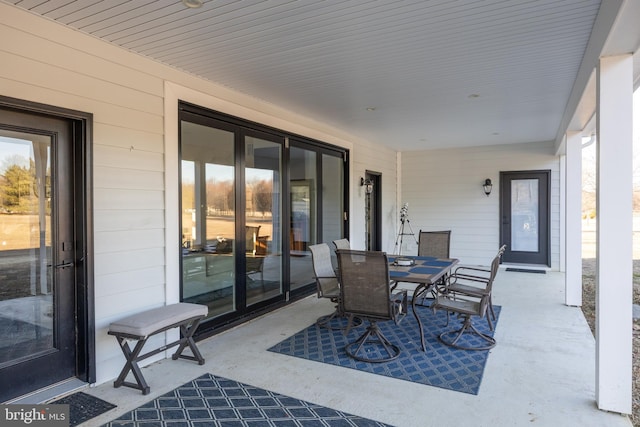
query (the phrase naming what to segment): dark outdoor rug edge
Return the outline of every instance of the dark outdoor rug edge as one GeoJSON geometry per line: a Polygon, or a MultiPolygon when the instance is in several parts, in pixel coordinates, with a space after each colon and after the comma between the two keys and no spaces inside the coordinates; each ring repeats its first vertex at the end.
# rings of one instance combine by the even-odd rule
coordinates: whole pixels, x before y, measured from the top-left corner
{"type": "Polygon", "coordinates": [[[124,414],[116,419],[104,424],[104,427],[121,427],[152,426],[156,427],[185,426],[241,426],[245,427],[256,426],[314,426],[321,425],[332,426],[393,427],[387,424],[330,408],[208,373],[197,378],[124,414]]]}
{"type": "MultiPolygon", "coordinates": [[[[457,321],[453,315],[448,326],[444,326],[446,322],[446,313],[440,310],[435,314],[427,307],[418,307],[421,319],[424,326],[427,351],[421,352],[418,327],[410,305],[409,314],[398,327],[391,321],[377,323],[391,342],[399,346],[402,351],[400,357],[394,361],[382,363],[368,363],[356,361],[346,354],[343,347],[349,342],[354,341],[363,331],[364,325],[353,329],[346,338],[341,330],[331,330],[319,327],[315,323],[266,350],[273,352],[376,374],[450,390],[477,395],[482,381],[487,360],[491,350],[479,351],[460,350],[443,344],[436,338],[440,332],[458,327],[457,321]]],[[[501,307],[494,304],[496,315],[493,332],[489,330],[486,319],[474,319],[474,324],[481,332],[493,336],[500,317],[501,307]]],[[[462,339],[469,339],[468,344],[480,342],[466,335],[462,339]]]]}
{"type": "Polygon", "coordinates": [[[77,392],[51,402],[51,404],[69,404],[69,427],[74,427],[108,411],[117,407],[117,406],[98,398],[83,392],[77,392]]]}

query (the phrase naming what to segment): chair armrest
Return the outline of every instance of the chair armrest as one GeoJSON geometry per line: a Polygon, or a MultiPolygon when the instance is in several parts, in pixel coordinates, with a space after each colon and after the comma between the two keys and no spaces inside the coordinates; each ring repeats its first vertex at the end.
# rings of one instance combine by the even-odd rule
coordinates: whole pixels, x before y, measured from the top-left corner
{"type": "Polygon", "coordinates": [[[489,293],[486,289],[490,282],[490,278],[464,274],[456,272],[448,277],[445,283],[445,285],[438,289],[439,293],[444,294],[462,294],[475,297],[480,297],[489,293]]]}
{"type": "Polygon", "coordinates": [[[450,275],[445,286],[446,287],[452,285],[460,281],[464,281],[487,285],[491,279],[488,277],[484,277],[457,273],[450,275]]]}
{"type": "Polygon", "coordinates": [[[465,274],[471,275],[474,273],[485,273],[490,274],[491,272],[491,268],[487,266],[468,266],[464,265],[462,266],[458,266],[454,271],[452,274],[455,274],[461,271],[465,274]]]}
{"type": "Polygon", "coordinates": [[[489,296],[490,292],[485,288],[462,284],[453,284],[447,288],[447,293],[456,296],[461,295],[474,297],[479,298],[486,296],[489,296]]]}

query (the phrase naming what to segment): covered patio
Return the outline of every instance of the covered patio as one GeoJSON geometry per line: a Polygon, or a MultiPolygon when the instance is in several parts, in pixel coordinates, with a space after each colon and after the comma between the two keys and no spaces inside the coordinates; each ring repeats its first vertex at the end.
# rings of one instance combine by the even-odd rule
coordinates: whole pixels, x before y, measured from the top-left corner
{"type": "MultiPolygon", "coordinates": [[[[89,2],[0,0],[0,95],[12,110],[15,99],[31,108],[65,109],[91,116],[86,166],[87,220],[83,230],[90,244],[73,259],[86,261],[86,293],[76,299],[79,311],[66,310],[73,331],[81,331],[78,355],[87,368],[70,374],[86,391],[119,406],[85,425],[100,425],[206,372],[397,426],[452,425],[631,425],[624,414],[631,412],[631,263],[632,93],[640,83],[640,6],[635,0],[588,1],[494,2],[282,2],[281,13],[268,2],[232,2],[218,10],[214,0],[192,10],[177,0],[156,1],[139,11],[131,1],[112,9],[107,2],[89,2]],[[182,102],[302,137],[344,150],[344,209],[335,209],[334,217],[344,219],[342,234],[361,249],[369,232],[364,215],[368,199],[361,184],[369,173],[379,178],[379,248],[393,254],[401,207],[408,202],[414,229],[452,229],[452,256],[464,263],[483,263],[501,243],[500,173],[547,170],[550,175],[548,260],[538,264],[547,274],[499,272],[493,301],[503,309],[478,395],[469,395],[272,353],[266,350],[331,311],[330,303],[311,296],[200,342],[206,365],[160,360],[144,369],[152,395],[111,387],[124,359],[108,331],[109,322],[143,310],[181,301],[182,264],[180,239],[179,106],[182,102]],[[582,138],[598,135],[598,332],[595,340],[581,312],[580,204],[582,138]],[[494,194],[487,198],[480,188],[487,178],[494,179],[494,194]],[[200,45],[186,28],[203,32],[200,45]],[[85,313],[79,328],[70,314],[85,313]],[[164,37],[176,37],[178,51],[164,37]],[[208,43],[223,38],[218,50],[208,43]],[[119,10],[130,7],[131,18],[119,10]]],[[[243,222],[242,202],[233,214],[243,222]]],[[[280,299],[290,302],[288,289],[284,288],[280,299]]],[[[35,403],[48,399],[34,394],[35,403]]]]}
{"type": "Polygon", "coordinates": [[[490,353],[478,395],[471,395],[269,352],[268,348],[313,323],[317,317],[333,310],[329,301],[309,297],[280,310],[200,342],[199,347],[207,362],[203,366],[187,361],[162,360],[142,369],[151,387],[151,393],[145,397],[138,390],[113,388],[110,382],[83,391],[117,405],[115,409],[87,422],[83,426],[99,426],[205,373],[209,373],[395,426],[447,426],[466,425],[489,426],[498,425],[521,426],[631,426],[627,416],[598,410],[595,404],[595,342],[580,308],[564,306],[564,274],[556,272],[541,274],[510,272],[500,270],[495,283],[495,303],[502,307],[499,323],[495,334],[498,344],[490,353]]]}

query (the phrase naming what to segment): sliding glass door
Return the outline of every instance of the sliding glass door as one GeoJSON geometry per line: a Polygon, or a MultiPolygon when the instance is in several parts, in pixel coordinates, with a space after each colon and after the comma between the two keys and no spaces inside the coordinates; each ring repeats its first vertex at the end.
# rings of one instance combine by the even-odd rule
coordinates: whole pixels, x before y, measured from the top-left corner
{"type": "Polygon", "coordinates": [[[317,208],[318,204],[317,195],[318,176],[317,161],[318,157],[317,152],[293,146],[290,149],[290,205],[291,217],[289,234],[290,238],[290,281],[292,290],[303,287],[314,281],[309,250],[309,246],[317,243],[316,233],[317,229],[317,208]]]}
{"type": "Polygon", "coordinates": [[[239,125],[184,111],[180,113],[181,222],[182,266],[181,301],[204,304],[209,307],[209,325],[224,324],[264,307],[284,300],[284,295],[281,241],[282,227],[281,199],[282,189],[282,164],[284,145],[284,137],[255,131],[239,125]]]}
{"type": "Polygon", "coordinates": [[[245,135],[244,140],[244,156],[245,232],[245,246],[244,251],[247,305],[251,305],[283,295],[282,260],[279,235],[283,232],[281,227],[282,145],[266,134],[260,137],[245,135]]]}
{"type": "Polygon", "coordinates": [[[234,312],[238,304],[236,281],[236,253],[234,246],[236,231],[236,202],[235,191],[236,173],[235,136],[233,131],[183,120],[181,124],[181,193],[182,247],[182,300],[186,302],[203,303],[209,305],[209,316],[214,317],[234,312]]]}
{"type": "Polygon", "coordinates": [[[290,247],[290,282],[292,291],[307,288],[309,284],[314,282],[309,246],[326,241],[333,250],[332,241],[344,237],[345,224],[344,205],[344,157],[342,153],[320,146],[292,140],[290,151],[290,205],[291,217],[289,233],[290,247]]]}
{"type": "Polygon", "coordinates": [[[205,304],[209,307],[209,317],[201,329],[206,330],[231,323],[315,291],[309,246],[316,243],[345,237],[344,192],[344,151],[320,144],[291,139],[284,133],[197,107],[181,103],[180,120],[181,262],[181,301],[205,304]]]}
{"type": "Polygon", "coordinates": [[[345,161],[342,153],[323,153],[321,158],[322,162],[322,221],[321,225],[323,241],[328,242],[346,237],[347,223],[345,204],[345,161]]]}

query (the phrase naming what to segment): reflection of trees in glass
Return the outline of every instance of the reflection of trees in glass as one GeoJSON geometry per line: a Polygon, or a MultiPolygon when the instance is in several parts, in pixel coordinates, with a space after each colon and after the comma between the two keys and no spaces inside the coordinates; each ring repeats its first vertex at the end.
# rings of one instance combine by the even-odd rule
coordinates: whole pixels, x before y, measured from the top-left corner
{"type": "Polygon", "coordinates": [[[217,181],[212,178],[207,181],[206,188],[207,209],[208,213],[221,214],[226,214],[234,212],[234,188],[233,181],[226,180],[224,181],[217,181]]]}
{"type": "Polygon", "coordinates": [[[270,212],[272,209],[272,185],[271,181],[260,180],[254,183],[252,192],[254,200],[254,205],[257,211],[261,212],[263,217],[264,217],[265,212],[270,212]]]}
{"type": "Polygon", "coordinates": [[[4,174],[9,168],[15,166],[19,166],[26,169],[30,166],[30,160],[23,156],[18,154],[15,154],[4,157],[2,160],[2,164],[0,166],[0,174],[4,174]]]}
{"type": "Polygon", "coordinates": [[[182,190],[181,194],[182,198],[182,207],[183,211],[188,211],[195,208],[195,204],[194,195],[195,192],[193,183],[188,183],[182,182],[182,190]]]}
{"type": "Polygon", "coordinates": [[[3,173],[0,177],[0,200],[4,209],[10,212],[19,213],[23,213],[32,212],[37,209],[38,203],[38,193],[35,163],[22,158],[18,159],[5,159],[2,168],[3,173]]]}

